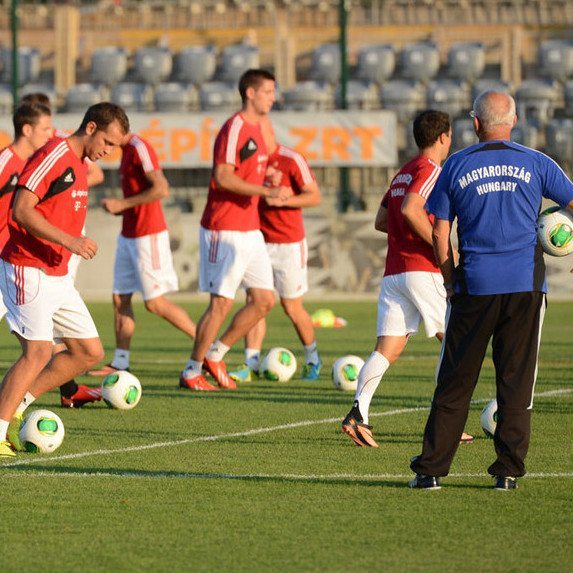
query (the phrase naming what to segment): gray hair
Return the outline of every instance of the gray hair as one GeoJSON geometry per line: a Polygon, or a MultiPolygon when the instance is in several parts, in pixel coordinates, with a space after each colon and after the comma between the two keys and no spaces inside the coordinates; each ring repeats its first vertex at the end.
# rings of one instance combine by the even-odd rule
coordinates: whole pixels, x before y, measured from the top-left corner
{"type": "Polygon", "coordinates": [[[515,101],[512,96],[504,92],[500,92],[492,90],[488,90],[479,94],[474,101],[473,108],[475,115],[479,120],[485,130],[489,129],[495,126],[504,125],[513,126],[516,113],[516,106],[515,101]]]}

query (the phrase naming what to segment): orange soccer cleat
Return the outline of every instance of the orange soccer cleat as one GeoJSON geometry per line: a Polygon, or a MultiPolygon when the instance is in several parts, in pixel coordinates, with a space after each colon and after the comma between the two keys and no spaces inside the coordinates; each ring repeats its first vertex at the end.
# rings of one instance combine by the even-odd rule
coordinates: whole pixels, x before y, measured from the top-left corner
{"type": "Polygon", "coordinates": [[[180,377],[179,384],[179,388],[184,388],[195,391],[218,391],[218,388],[210,384],[202,374],[199,374],[192,377],[184,377],[182,372],[180,377]]]}
{"type": "Polygon", "coordinates": [[[78,389],[72,396],[68,397],[60,396],[61,406],[67,408],[79,408],[89,403],[100,401],[102,397],[102,391],[101,387],[93,388],[83,385],[78,385],[78,389]]]}
{"type": "Polygon", "coordinates": [[[237,385],[228,374],[226,368],[224,361],[214,361],[204,358],[203,365],[205,369],[217,382],[220,387],[224,389],[231,390],[237,389],[237,385]]]}

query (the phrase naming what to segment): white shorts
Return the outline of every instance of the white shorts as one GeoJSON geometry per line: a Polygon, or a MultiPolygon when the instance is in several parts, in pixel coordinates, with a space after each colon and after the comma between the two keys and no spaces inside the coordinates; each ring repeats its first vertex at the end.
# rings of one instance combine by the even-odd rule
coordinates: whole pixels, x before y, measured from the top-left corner
{"type": "Polygon", "coordinates": [[[0,259],[0,287],[7,310],[6,320],[11,330],[27,340],[51,341],[57,339],[69,338],[80,339],[98,338],[97,329],[87,308],[69,275],[61,276],[49,276],[38,268],[13,265],[0,259]]]}
{"type": "Polygon", "coordinates": [[[169,292],[178,291],[178,280],[173,266],[173,262],[168,231],[157,233],[135,238],[127,238],[120,234],[117,240],[116,254],[114,268],[113,294],[130,294],[138,291],[142,292],[144,300],[150,300],[169,292]]]}
{"type": "Polygon", "coordinates": [[[79,265],[82,259],[81,255],[72,254],[68,263],[68,274],[74,284],[76,278],[79,265]]]}
{"type": "Polygon", "coordinates": [[[307,264],[308,252],[306,238],[301,241],[293,243],[267,243],[267,249],[271,262],[273,272],[274,286],[281,298],[288,299],[292,299],[300,297],[308,291],[307,268],[307,264]]]}
{"type": "Polygon", "coordinates": [[[200,290],[228,298],[234,299],[237,289],[241,286],[246,289],[255,288],[260,289],[273,290],[273,278],[271,264],[262,233],[258,230],[248,231],[210,230],[200,227],[200,269],[199,286],[200,290]]]}
{"type": "Polygon", "coordinates": [[[431,337],[444,332],[445,328],[446,302],[446,293],[443,283],[443,279],[441,273],[423,272],[407,272],[401,274],[386,276],[381,281],[378,307],[377,336],[407,336],[417,332],[421,321],[424,321],[426,336],[431,337]]]}

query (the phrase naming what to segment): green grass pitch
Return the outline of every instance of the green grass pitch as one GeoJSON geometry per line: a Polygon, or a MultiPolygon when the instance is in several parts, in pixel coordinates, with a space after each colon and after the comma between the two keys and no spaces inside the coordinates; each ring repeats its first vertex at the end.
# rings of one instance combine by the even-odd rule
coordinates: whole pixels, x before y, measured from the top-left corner
{"type": "MultiPolygon", "coordinates": [[[[409,458],[418,453],[432,391],[439,344],[420,335],[413,337],[400,360],[387,373],[372,404],[372,422],[380,449],[359,449],[340,431],[340,422],[352,404],[353,396],[333,389],[329,371],[334,360],[345,353],[368,357],[375,340],[376,301],[345,303],[308,303],[309,311],[327,305],[349,321],[347,328],[316,330],[324,367],[319,383],[306,383],[296,380],[283,384],[260,381],[242,385],[238,391],[201,394],[175,388],[191,347],[183,335],[136,304],[137,328],[130,365],[143,384],[143,399],[133,411],[113,411],[100,402],[80,410],[61,410],[56,392],[39,399],[36,406],[51,409],[63,418],[67,435],[61,448],[51,455],[20,454],[15,462],[0,462],[1,502],[0,569],[6,573],[28,571],[73,572],[162,571],[399,572],[563,571],[571,568],[571,499],[573,479],[572,414],[573,404],[573,303],[550,303],[542,343],[527,475],[516,492],[495,492],[485,470],[493,458],[493,443],[482,434],[478,416],[486,401],[494,396],[494,375],[490,355],[485,360],[467,426],[477,441],[461,447],[441,491],[414,491],[407,488],[409,458]]],[[[300,342],[279,307],[272,310],[265,347],[287,346],[302,360],[300,342]]],[[[95,304],[90,306],[110,358],[114,346],[111,305],[95,304]]],[[[5,370],[17,356],[17,346],[5,330],[0,339],[0,366],[5,370]]],[[[239,344],[227,358],[229,366],[242,363],[242,348],[239,344]]],[[[205,304],[183,303],[196,321],[205,304]]]]}

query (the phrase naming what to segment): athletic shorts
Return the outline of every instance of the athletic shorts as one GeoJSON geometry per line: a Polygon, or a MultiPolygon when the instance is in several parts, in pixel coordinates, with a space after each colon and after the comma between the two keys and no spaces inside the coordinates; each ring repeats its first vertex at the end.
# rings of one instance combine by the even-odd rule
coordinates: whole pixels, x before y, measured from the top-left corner
{"type": "Polygon", "coordinates": [[[241,286],[246,289],[255,288],[260,289],[273,290],[273,277],[271,264],[262,233],[258,230],[248,231],[210,230],[200,227],[200,269],[199,290],[234,300],[237,289],[241,286]]]}
{"type": "Polygon", "coordinates": [[[307,264],[308,252],[306,238],[301,241],[293,243],[267,243],[267,249],[271,262],[273,272],[274,286],[281,298],[286,299],[292,299],[300,297],[308,291],[307,268],[307,264]]]}
{"type": "Polygon", "coordinates": [[[178,291],[178,280],[173,266],[173,262],[168,231],[157,233],[135,238],[127,238],[120,234],[117,240],[116,254],[114,268],[113,294],[130,294],[138,291],[142,292],[144,300],[150,300],[169,292],[178,291]]]}
{"type": "Polygon", "coordinates": [[[408,272],[400,274],[385,276],[381,282],[378,307],[377,336],[407,336],[417,332],[422,319],[423,320],[427,337],[431,337],[444,332],[445,328],[446,302],[446,293],[443,283],[443,279],[441,273],[423,272],[408,272]]]}
{"type": "Polygon", "coordinates": [[[7,310],[6,320],[11,330],[27,340],[49,341],[66,338],[81,339],[99,338],[97,329],[87,308],[69,275],[61,276],[49,276],[38,268],[15,265],[0,259],[0,287],[7,310]]]}

